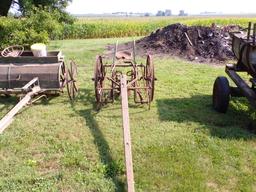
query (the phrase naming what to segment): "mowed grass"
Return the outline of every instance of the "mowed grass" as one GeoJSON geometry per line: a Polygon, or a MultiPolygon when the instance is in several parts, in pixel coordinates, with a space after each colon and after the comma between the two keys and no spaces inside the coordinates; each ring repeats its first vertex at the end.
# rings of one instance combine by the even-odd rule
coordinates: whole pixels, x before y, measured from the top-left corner
{"type": "MultiPolygon", "coordinates": [[[[233,99],[227,114],[219,114],[212,109],[211,102],[211,95],[213,82],[218,75],[224,75],[224,67],[204,64],[197,64],[173,58],[154,58],[157,79],[155,97],[150,110],[146,106],[136,105],[130,100],[130,114],[135,181],[135,191],[256,191],[256,142],[255,135],[247,130],[251,112],[245,99],[233,99]]],[[[63,50],[67,64],[69,59],[75,58],[79,68],[79,82],[80,92],[75,104],[70,104],[66,92],[61,96],[41,101],[25,109],[17,115],[13,123],[0,137],[0,191],[97,191],[101,192],[120,191],[125,191],[125,170],[123,152],[121,110],[120,101],[107,105],[99,111],[94,111],[94,88],[91,79],[96,54],[102,53],[107,43],[114,43],[117,39],[97,39],[93,40],[68,40],[51,42],[51,49],[63,50]]],[[[1,117],[16,103],[17,99],[0,97],[1,117]]],[[[127,41],[132,39],[125,38],[120,41],[127,41]]]]}
{"type": "Polygon", "coordinates": [[[80,18],[72,25],[64,25],[63,39],[68,39],[103,38],[123,37],[138,36],[143,36],[148,35],[152,32],[158,29],[174,23],[180,23],[191,26],[193,25],[206,26],[211,26],[213,22],[218,25],[239,25],[243,27],[247,27],[249,22],[256,22],[256,18],[252,15],[246,16],[200,16],[202,17],[196,16],[180,17],[176,16],[168,17],[115,17],[106,17],[108,18],[100,17],[88,17],[80,18]]]}

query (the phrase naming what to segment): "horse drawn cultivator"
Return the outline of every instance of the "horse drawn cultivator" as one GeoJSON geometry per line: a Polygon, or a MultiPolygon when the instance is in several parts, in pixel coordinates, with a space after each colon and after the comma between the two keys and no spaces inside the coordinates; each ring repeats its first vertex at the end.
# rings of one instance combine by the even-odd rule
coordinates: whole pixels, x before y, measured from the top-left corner
{"type": "Polygon", "coordinates": [[[138,64],[136,58],[136,51],[135,40],[133,46],[133,52],[125,51],[118,51],[118,43],[116,43],[113,56],[113,60],[111,64],[103,64],[103,56],[97,56],[96,61],[94,75],[93,79],[95,87],[95,93],[96,101],[100,106],[106,103],[113,102],[117,97],[121,95],[122,110],[123,126],[123,135],[125,158],[126,170],[127,182],[127,186],[128,192],[134,192],[134,181],[132,159],[131,139],[130,132],[129,114],[128,107],[128,97],[131,91],[133,94],[134,103],[147,104],[150,108],[150,104],[153,100],[154,96],[155,76],[154,71],[154,67],[151,55],[147,55],[146,64],[138,64]]]}
{"type": "Polygon", "coordinates": [[[70,68],[68,69],[64,62],[63,55],[59,52],[48,52],[46,57],[35,57],[31,51],[24,51],[24,48],[20,46],[13,46],[7,48],[1,52],[0,61],[0,95],[10,96],[11,95],[20,95],[21,99],[19,103],[0,121],[0,134],[4,131],[12,121],[14,116],[25,106],[30,103],[32,103],[40,98],[58,94],[62,92],[66,85],[70,100],[74,99],[76,95],[78,90],[76,86],[76,81],[77,69],[76,64],[72,61],[70,64],[70,68]]]}
{"type": "Polygon", "coordinates": [[[114,102],[115,98],[120,95],[121,91],[121,78],[126,76],[127,80],[127,88],[129,92],[133,91],[134,99],[134,103],[147,104],[150,106],[150,103],[153,101],[154,93],[155,78],[154,71],[154,66],[152,60],[152,56],[148,55],[147,54],[146,65],[137,63],[136,58],[135,43],[134,41],[133,48],[133,52],[123,51],[118,52],[118,42],[116,44],[113,56],[113,62],[110,64],[103,64],[103,57],[99,55],[96,59],[95,72],[93,80],[95,85],[95,92],[96,100],[98,104],[102,104],[110,102],[114,102]]]}

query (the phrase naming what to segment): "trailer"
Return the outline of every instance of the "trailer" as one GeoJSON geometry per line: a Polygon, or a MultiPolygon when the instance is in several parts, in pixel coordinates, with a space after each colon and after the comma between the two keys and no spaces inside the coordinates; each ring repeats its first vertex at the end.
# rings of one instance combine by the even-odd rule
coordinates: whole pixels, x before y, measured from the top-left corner
{"type": "Polygon", "coordinates": [[[230,33],[232,40],[232,49],[235,56],[237,60],[237,64],[227,64],[225,70],[227,74],[235,84],[235,87],[231,87],[227,78],[223,76],[217,77],[214,83],[213,90],[213,97],[212,97],[214,109],[219,112],[224,113],[228,110],[229,102],[231,97],[246,97],[252,107],[256,108],[256,47],[256,24],[252,24],[251,21],[248,26],[245,30],[230,33]],[[244,80],[238,73],[247,73],[250,77],[249,81],[244,80]]]}
{"type": "Polygon", "coordinates": [[[49,97],[53,95],[58,95],[63,92],[64,88],[67,87],[67,90],[70,100],[73,101],[77,95],[78,89],[76,83],[77,71],[77,67],[74,61],[70,61],[70,66],[68,69],[64,61],[64,57],[60,51],[55,51],[47,52],[47,57],[35,57],[31,51],[24,51],[23,46],[13,46],[5,49],[1,52],[0,61],[0,95],[8,97],[13,95],[20,96],[21,98],[20,102],[7,114],[0,121],[0,134],[4,131],[12,121],[14,117],[24,106],[37,100],[43,97],[49,97]]]}

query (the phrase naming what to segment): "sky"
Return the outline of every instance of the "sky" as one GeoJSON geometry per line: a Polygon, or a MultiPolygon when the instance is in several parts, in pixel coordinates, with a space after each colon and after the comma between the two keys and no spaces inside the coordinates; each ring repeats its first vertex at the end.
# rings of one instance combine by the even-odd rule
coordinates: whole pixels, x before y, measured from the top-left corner
{"type": "Polygon", "coordinates": [[[82,14],[95,13],[99,14],[104,13],[121,12],[119,11],[128,12],[148,12],[155,13],[159,10],[171,9],[173,14],[178,14],[179,10],[183,10],[190,14],[196,14],[207,11],[210,12],[218,12],[230,14],[251,13],[256,13],[256,0],[151,0],[153,1],[147,0],[88,0],[73,0],[73,2],[68,6],[67,11],[73,14],[82,14]]]}

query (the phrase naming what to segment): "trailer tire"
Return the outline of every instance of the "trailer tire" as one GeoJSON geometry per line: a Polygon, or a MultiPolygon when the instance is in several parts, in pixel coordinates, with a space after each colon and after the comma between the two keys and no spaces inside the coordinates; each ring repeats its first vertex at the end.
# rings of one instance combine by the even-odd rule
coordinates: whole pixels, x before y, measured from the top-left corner
{"type": "Polygon", "coordinates": [[[229,83],[227,78],[222,76],[218,76],[220,77],[217,77],[214,83],[213,90],[213,98],[212,96],[213,107],[215,110],[221,113],[226,113],[226,112],[228,108],[230,97],[230,88],[229,83]]]}

